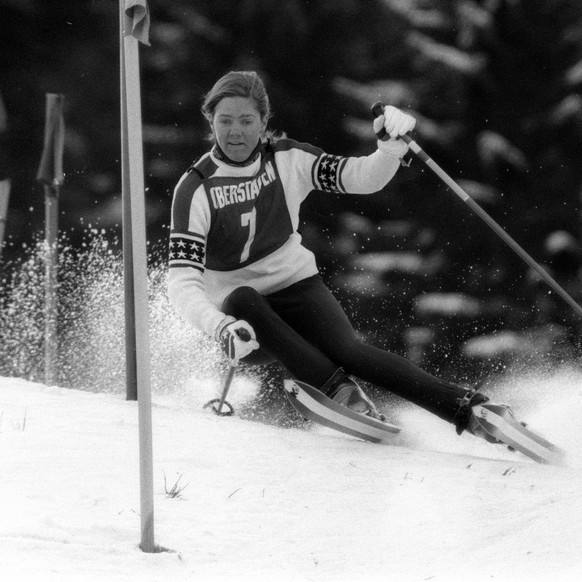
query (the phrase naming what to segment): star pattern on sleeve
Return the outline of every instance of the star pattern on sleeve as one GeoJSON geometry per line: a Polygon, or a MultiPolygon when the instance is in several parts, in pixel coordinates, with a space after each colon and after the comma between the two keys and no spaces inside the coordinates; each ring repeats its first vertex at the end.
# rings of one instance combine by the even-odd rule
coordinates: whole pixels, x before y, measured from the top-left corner
{"type": "Polygon", "coordinates": [[[341,173],[346,162],[346,158],[323,153],[315,162],[314,175],[314,180],[316,188],[328,192],[345,192],[341,179],[341,173]]]}
{"type": "Polygon", "coordinates": [[[205,261],[205,237],[201,235],[188,233],[172,233],[170,236],[169,251],[169,268],[182,267],[193,267],[203,272],[205,261]]]}

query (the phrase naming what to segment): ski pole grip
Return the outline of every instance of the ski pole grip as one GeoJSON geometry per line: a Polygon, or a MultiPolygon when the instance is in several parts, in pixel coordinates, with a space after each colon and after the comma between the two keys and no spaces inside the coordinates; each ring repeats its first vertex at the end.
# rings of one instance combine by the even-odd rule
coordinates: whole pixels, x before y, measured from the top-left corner
{"type": "Polygon", "coordinates": [[[245,342],[247,342],[251,340],[251,336],[247,329],[242,328],[237,330],[236,329],[236,333],[241,340],[245,342]]]}
{"type": "Polygon", "coordinates": [[[371,110],[374,117],[374,118],[378,117],[383,114],[384,110],[384,103],[381,101],[377,101],[371,106],[371,110]]]}
{"type": "MultiPolygon", "coordinates": [[[[372,115],[376,118],[384,114],[384,103],[381,101],[376,101],[371,107],[372,115]]],[[[378,139],[382,140],[386,135],[386,131],[382,126],[381,130],[376,133],[378,139]]],[[[413,141],[409,136],[405,134],[398,138],[401,139],[405,142],[409,144],[413,141]]]]}

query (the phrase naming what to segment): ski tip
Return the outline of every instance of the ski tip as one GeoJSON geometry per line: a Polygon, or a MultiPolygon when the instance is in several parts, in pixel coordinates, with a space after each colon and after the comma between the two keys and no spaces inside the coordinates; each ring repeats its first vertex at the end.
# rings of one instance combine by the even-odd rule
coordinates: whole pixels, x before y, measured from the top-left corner
{"type": "Polygon", "coordinates": [[[551,451],[551,455],[548,456],[546,465],[547,464],[564,468],[568,468],[570,465],[568,452],[554,445],[553,444],[551,451]]]}

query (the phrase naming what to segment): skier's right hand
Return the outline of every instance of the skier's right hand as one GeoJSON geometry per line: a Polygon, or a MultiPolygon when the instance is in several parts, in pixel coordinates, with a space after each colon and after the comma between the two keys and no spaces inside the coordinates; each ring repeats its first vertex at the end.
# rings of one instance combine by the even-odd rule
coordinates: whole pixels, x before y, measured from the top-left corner
{"type": "Polygon", "coordinates": [[[256,340],[256,335],[251,325],[247,322],[243,320],[236,320],[233,322],[227,323],[219,330],[218,337],[224,352],[230,360],[236,362],[250,354],[253,351],[259,348],[259,344],[256,340]]]}

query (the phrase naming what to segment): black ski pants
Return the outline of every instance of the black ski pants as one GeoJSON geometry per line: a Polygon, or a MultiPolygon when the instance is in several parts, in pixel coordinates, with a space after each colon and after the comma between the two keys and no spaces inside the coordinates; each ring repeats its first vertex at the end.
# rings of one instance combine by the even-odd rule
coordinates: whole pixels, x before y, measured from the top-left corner
{"type": "Polygon", "coordinates": [[[261,348],[245,358],[243,362],[253,365],[279,361],[294,378],[320,388],[340,366],[347,373],[398,395],[428,410],[443,419],[452,422],[459,408],[461,399],[467,394],[467,390],[429,374],[405,358],[365,343],[358,336],[343,309],[322,280],[321,275],[315,275],[264,297],[251,287],[238,287],[224,300],[223,311],[237,319],[243,319],[252,325],[261,348]]]}

